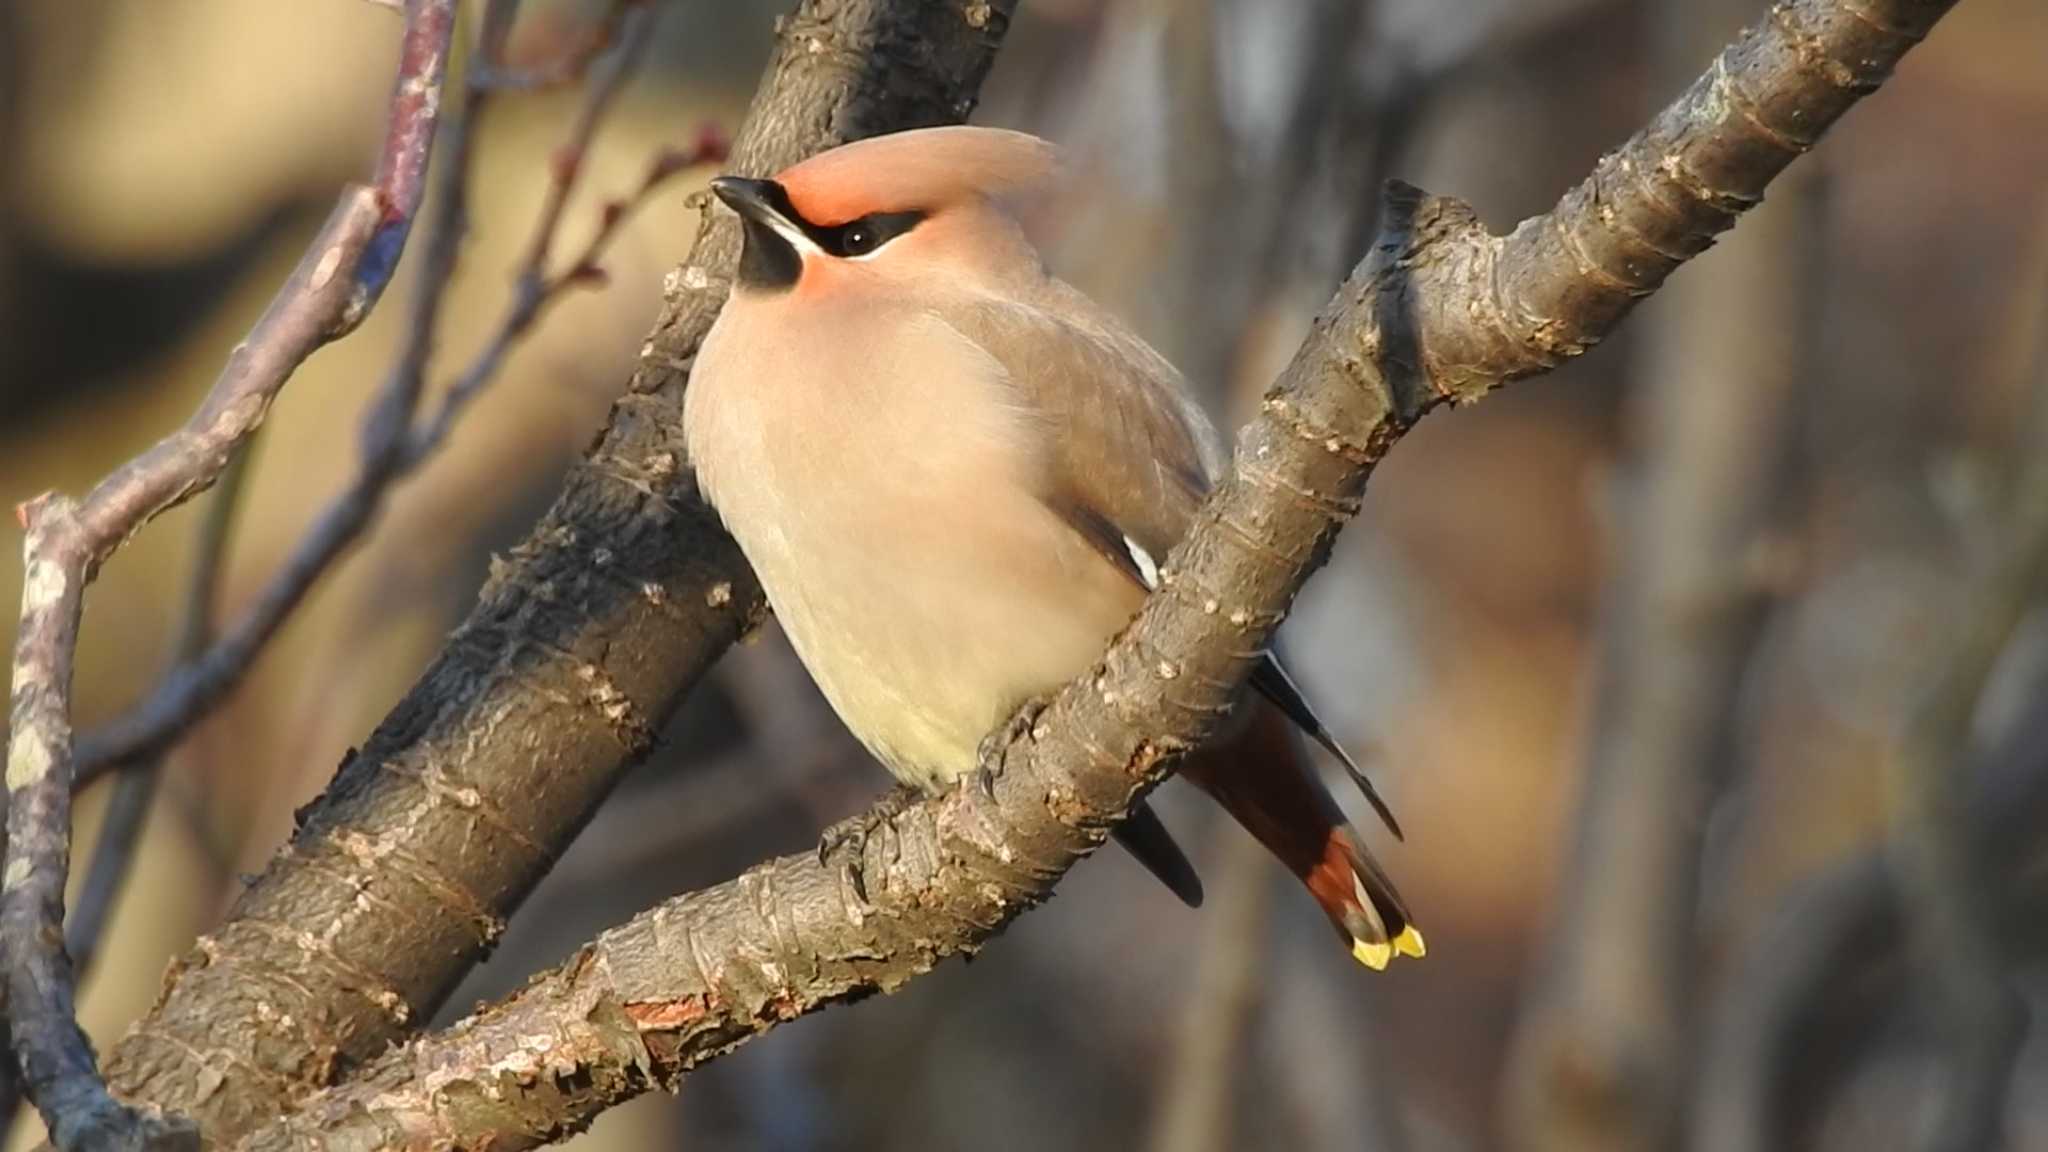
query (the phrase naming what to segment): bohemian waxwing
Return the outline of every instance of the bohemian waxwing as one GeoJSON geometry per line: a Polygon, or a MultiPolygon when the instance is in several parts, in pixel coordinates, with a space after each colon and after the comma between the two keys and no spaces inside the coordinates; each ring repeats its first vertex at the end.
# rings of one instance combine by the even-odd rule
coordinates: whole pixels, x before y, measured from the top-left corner
{"type": "MultiPolygon", "coordinates": [[[[1085,672],[1135,613],[1224,462],[1221,444],[1169,362],[1090,300],[1046,271],[1017,216],[1055,173],[1053,148],[1027,134],[952,126],[904,132],[837,147],[766,180],[723,177],[712,188],[744,221],[744,248],[729,301],[704,342],[685,399],[685,438],[703,492],[744,550],[795,650],[845,724],[900,781],[934,791],[975,770],[979,744],[1023,703],[1085,672]]],[[[1302,880],[1361,961],[1374,968],[1425,949],[1396,891],[1313,771],[1293,725],[1338,755],[1398,837],[1392,818],[1272,657],[1266,658],[1232,732],[1185,761],[1179,773],[1207,791],[1302,880]]],[[[1189,904],[1200,902],[1199,880],[1156,817],[1141,805],[1117,837],[1189,904]]]]}

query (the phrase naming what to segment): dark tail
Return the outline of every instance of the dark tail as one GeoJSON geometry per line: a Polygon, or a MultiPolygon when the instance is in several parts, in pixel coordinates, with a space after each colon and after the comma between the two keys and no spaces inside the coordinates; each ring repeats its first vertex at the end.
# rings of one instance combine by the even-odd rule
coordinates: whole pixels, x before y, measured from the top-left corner
{"type": "Polygon", "coordinates": [[[1419,958],[1425,954],[1425,943],[1393,885],[1318,778],[1284,711],[1256,698],[1245,705],[1253,712],[1244,732],[1188,758],[1179,774],[1200,786],[1301,879],[1360,962],[1378,971],[1396,954],[1419,958]]]}

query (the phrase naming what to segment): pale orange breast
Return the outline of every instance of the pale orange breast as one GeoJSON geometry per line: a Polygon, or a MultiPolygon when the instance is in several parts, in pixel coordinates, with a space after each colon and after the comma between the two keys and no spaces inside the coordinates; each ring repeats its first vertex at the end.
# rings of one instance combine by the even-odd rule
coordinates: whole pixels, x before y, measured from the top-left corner
{"type": "Polygon", "coordinates": [[[864,329],[833,316],[806,333],[741,314],[707,340],[688,399],[685,431],[706,492],[754,565],[790,641],[845,722],[900,777],[929,786],[971,769],[978,741],[1024,699],[1084,672],[1140,604],[1140,592],[1044,505],[1034,487],[1050,430],[1011,406],[993,365],[957,333],[929,316],[864,329]]]}

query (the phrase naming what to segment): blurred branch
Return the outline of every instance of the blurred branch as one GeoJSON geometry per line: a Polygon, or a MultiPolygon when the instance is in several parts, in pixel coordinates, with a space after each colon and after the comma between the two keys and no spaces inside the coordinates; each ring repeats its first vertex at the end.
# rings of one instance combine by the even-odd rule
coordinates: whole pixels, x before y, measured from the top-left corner
{"type": "Polygon", "coordinates": [[[764,862],[732,881],[674,899],[607,933],[512,998],[383,1056],[253,1140],[253,1148],[351,1147],[402,1140],[454,1148],[522,1146],[582,1126],[599,1110],[655,1085],[673,1086],[686,1071],[810,1010],[898,987],[953,954],[972,951],[1038,901],[1230,706],[1247,670],[1359,498],[1370,470],[1423,414],[1446,403],[1476,401],[1504,382],[1540,373],[1589,346],[1759,198],[1766,184],[1888,71],[1950,5],[1944,0],[1867,0],[1856,10],[1831,0],[1792,0],[1721,55],[1704,77],[1545,214],[1495,238],[1463,204],[1392,186],[1380,240],[1343,288],[1239,440],[1234,469],[1163,570],[1161,587],[1095,670],[990,739],[982,783],[872,814],[864,842],[823,862],[815,851],[764,862]]]}
{"type": "MultiPolygon", "coordinates": [[[[1814,235],[1807,198],[1796,186],[1754,215],[1742,232],[1676,281],[1645,320],[1636,370],[1643,430],[1623,481],[1604,602],[1595,700],[1571,848],[1541,967],[1513,1041],[1506,1084],[1509,1144],[1526,1149],[1650,1152],[1671,1146],[1681,1109],[1694,1003],[1692,949],[1706,819],[1734,753],[1742,685],[1760,635],[1773,580],[1775,511],[1783,499],[1800,386],[1813,363],[1814,235]]],[[[1697,60],[1701,38],[1687,27],[1722,6],[1675,0],[1662,11],[1661,58],[1697,60]]]]}
{"type": "MultiPolygon", "coordinates": [[[[516,70],[507,66],[504,51],[491,51],[469,74],[469,82],[476,87],[497,91],[521,91],[563,86],[583,81],[593,62],[627,36],[627,8],[647,8],[654,0],[613,0],[607,19],[579,24],[577,39],[556,48],[539,64],[516,70]]],[[[496,43],[501,49],[513,23],[520,0],[497,4],[486,18],[484,33],[487,43],[496,43]]],[[[572,137],[585,138],[586,132],[572,132],[572,137]]]]}
{"type": "MultiPolygon", "coordinates": [[[[1557,40],[1587,26],[1631,18],[1634,0],[1523,0],[1500,8],[1488,18],[1464,21],[1466,34],[1427,57],[1396,54],[1388,45],[1374,44],[1377,57],[1369,67],[1347,67],[1341,74],[1340,101],[1333,110],[1338,140],[1363,144],[1332,161],[1345,187],[1366,195],[1399,166],[1419,126],[1440,97],[1477,83],[1527,55],[1548,50],[1557,40]]],[[[1333,277],[1366,250],[1376,223],[1369,211],[1355,211],[1344,217],[1335,260],[1316,269],[1317,274],[1333,277]]]]}
{"type": "Polygon", "coordinates": [[[580,285],[601,285],[605,278],[601,260],[621,225],[670,178],[697,165],[722,161],[729,145],[713,127],[701,128],[692,146],[662,150],[650,162],[639,184],[625,198],[609,200],[601,208],[599,224],[581,251],[558,272],[549,273],[550,256],[569,199],[600,121],[646,48],[656,9],[648,0],[622,0],[614,5],[607,41],[620,46],[592,70],[587,95],[567,140],[550,159],[552,180],[524,258],[515,276],[513,298],[492,339],[445,394],[441,405],[405,446],[404,471],[412,468],[438,448],[460,411],[493,378],[510,349],[566,291],[580,285]]]}
{"type": "Polygon", "coordinates": [[[1163,310],[1167,354],[1215,411],[1226,411],[1230,381],[1230,353],[1244,325],[1248,293],[1240,286],[1238,270],[1247,267],[1243,242],[1251,236],[1239,223],[1248,221],[1237,138],[1226,118],[1222,102],[1216,0],[1152,0],[1150,14],[1163,23],[1160,47],[1165,74],[1166,124],[1165,173],[1173,236],[1163,247],[1167,263],[1154,289],[1167,297],[1163,310]]]}
{"type": "MultiPolygon", "coordinates": [[[[1846,1052],[1817,1040],[1831,1018],[1866,1021],[1909,1000],[1916,982],[1904,965],[1910,918],[1901,884],[1913,851],[1901,838],[1854,856],[1800,885],[1745,951],[1725,1005],[1710,1021],[1690,1146],[1715,1152],[1759,1152],[1793,1145],[1797,1112],[1816,1110],[1810,1087],[1828,1079],[1846,1052]],[[1854,1001],[1842,1012],[1830,1012],[1835,1001],[1854,1001]]],[[[2048,824],[2048,709],[2038,709],[1979,767],[1946,781],[1959,797],[1969,841],[1977,846],[1986,884],[1975,893],[1996,922],[2015,925],[2048,924],[2048,878],[2040,869],[2040,828],[2048,824]]],[[[2031,928],[2014,934],[2010,944],[2030,958],[2048,955],[2048,935],[2031,928]]]]}
{"type": "MultiPolygon", "coordinates": [[[[2003,491],[1952,509],[1956,531],[1981,545],[1968,554],[1982,565],[1971,607],[1936,679],[1895,738],[1886,763],[1903,815],[1893,839],[1799,883],[1744,952],[1702,1046],[1690,1142],[1694,1148],[1748,1152],[1791,1146],[1847,1077],[1862,1039],[1884,1028],[1889,1011],[1926,1000],[1921,973],[1948,970],[1935,984],[1937,1021],[1949,1027],[1954,1062],[1934,1138],[1953,1147],[1997,1147],[2012,1059],[2024,1038],[2026,1007],[2005,990],[2006,965],[2048,953],[2048,938],[1999,926],[2047,923],[2048,893],[2040,882],[2038,829],[2048,822],[2048,709],[2032,707],[1980,743],[1983,696],[1994,666],[2015,656],[2020,617],[2037,608],[2042,582],[2025,576],[2043,542],[2042,506],[2048,491],[2048,330],[2039,289],[2048,285],[2048,227],[2037,227],[2027,255],[2029,269],[1993,354],[1994,380],[2027,394],[2030,419],[2020,421],[2003,491]],[[1963,907],[1921,911],[1928,899],[1961,901],[1963,907]]],[[[2038,700],[2048,686],[2037,670],[2019,678],[2015,700],[2038,700]]]]}
{"type": "MultiPolygon", "coordinates": [[[[1364,127],[1367,117],[1347,115],[1343,110],[1351,93],[1352,58],[1375,3],[1371,0],[1317,0],[1308,9],[1302,59],[1298,68],[1296,89],[1273,156],[1273,169],[1263,180],[1249,181],[1246,193],[1254,202],[1253,224],[1258,230],[1252,258],[1243,262],[1244,277],[1255,282],[1245,288],[1247,302],[1284,282],[1301,256],[1310,189],[1318,169],[1326,137],[1335,136],[1329,145],[1349,157],[1366,152],[1368,165],[1379,160],[1378,148],[1355,149],[1349,132],[1332,132],[1333,126],[1364,127]]],[[[1386,168],[1375,166],[1363,188],[1367,192],[1346,206],[1359,216],[1374,215],[1370,193],[1393,174],[1386,168]]],[[[1345,268],[1363,251],[1336,253],[1329,263],[1333,269],[1345,268]]],[[[1315,284],[1315,299],[1328,289],[1328,279],[1315,284]]],[[[1388,134],[1406,135],[1398,128],[1388,134]]]]}
{"type": "MultiPolygon", "coordinates": [[[[430,241],[398,363],[364,418],[359,468],[349,487],[331,501],[249,609],[205,652],[180,662],[139,706],[83,739],[79,749],[79,784],[160,750],[181,736],[240,682],[262,649],[321,576],[369,527],[390,488],[425,462],[444,440],[457,415],[494,377],[512,348],[551,305],[574,286],[602,282],[600,259],[621,221],[670,175],[722,154],[722,142],[706,131],[695,148],[662,153],[629,199],[606,203],[599,227],[584,250],[559,273],[547,271],[548,259],[586,151],[608,107],[643,51],[656,8],[645,0],[616,0],[598,42],[618,47],[592,67],[588,93],[567,141],[554,157],[548,194],[514,284],[513,297],[491,340],[451,386],[432,415],[415,425],[441,304],[465,228],[470,145],[494,87],[488,81],[517,5],[496,0],[486,9],[481,72],[468,71],[461,115],[451,124],[430,241]]],[[[579,45],[571,55],[587,64],[591,59],[579,45]]]]}
{"type": "Polygon", "coordinates": [[[63,897],[70,847],[72,760],[72,671],[84,589],[103,562],[146,522],[212,484],[300,363],[317,348],[355,328],[387,284],[416,212],[434,134],[454,18],[454,0],[409,0],[395,92],[374,185],[348,188],[308,251],[185,425],[102,480],[80,503],[52,492],[19,506],[26,571],[13,677],[4,887],[0,887],[0,967],[5,969],[12,1040],[26,1088],[60,1149],[142,1147],[177,1138],[178,1127],[118,1104],[102,1084],[89,1043],[74,1019],[74,977],[62,944],[63,897]]]}
{"type": "Polygon", "coordinates": [[[2048,339],[2037,344],[2030,422],[2017,450],[2018,461],[2003,531],[1994,536],[2001,550],[1967,602],[1972,607],[1932,689],[1887,757],[1888,775],[1900,809],[1901,887],[1921,959],[1931,969],[1951,1052],[1942,1104],[1925,1146],[1940,1152],[1962,1152],[1999,1145],[2005,1097],[2024,1032],[2024,1007],[2011,986],[1989,894],[1993,878],[1969,825],[1966,806],[1972,730],[1986,686],[2024,618],[2048,582],[2048,339]]]}
{"type": "MultiPolygon", "coordinates": [[[[108,1073],[123,1094],[188,1111],[215,1142],[230,1143],[398,1037],[407,1023],[430,1011],[500,934],[504,921],[627,767],[650,749],[659,720],[760,611],[759,592],[738,552],[697,498],[680,446],[680,399],[690,357],[722,304],[739,236],[731,215],[709,214],[690,260],[670,277],[667,304],[605,434],[569,476],[556,506],[490,578],[475,610],[398,708],[343,765],[326,795],[303,811],[301,832],[242,896],[225,924],[173,967],[157,1007],[110,1052],[108,1073]]],[[[735,169],[767,173],[858,135],[955,120],[967,113],[1009,19],[1010,2],[955,7],[908,0],[805,0],[783,24],[776,53],[732,152],[735,169]]]]}
{"type": "Polygon", "coordinates": [[[1212,819],[1212,840],[1221,843],[1220,863],[1204,913],[1200,946],[1193,980],[1181,1010],[1176,1040],[1162,1065],[1160,1089],[1151,1120],[1147,1147],[1154,1152],[1225,1152],[1234,1146],[1234,1118],[1243,1080],[1239,1063],[1248,1046],[1245,1037],[1258,1004],[1268,938],[1266,928],[1272,885],[1267,856],[1259,842],[1232,824],[1212,819]]]}

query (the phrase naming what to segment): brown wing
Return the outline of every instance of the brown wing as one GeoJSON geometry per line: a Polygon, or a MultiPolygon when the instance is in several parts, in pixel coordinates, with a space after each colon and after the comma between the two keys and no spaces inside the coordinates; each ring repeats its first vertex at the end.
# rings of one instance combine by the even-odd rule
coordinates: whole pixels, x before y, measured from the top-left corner
{"type": "MultiPolygon", "coordinates": [[[[1221,441],[1187,392],[1179,372],[1147,344],[1070,288],[1054,283],[1044,307],[994,300],[947,318],[1000,364],[1021,408],[1046,421],[1050,448],[1042,498],[1113,564],[1147,589],[1156,584],[1156,567],[1181,538],[1222,467],[1221,441]]],[[[1309,706],[1276,656],[1269,651],[1250,677],[1251,685],[1338,760],[1394,835],[1403,835],[1391,812],[1358,765],[1309,706]]]]}
{"type": "Polygon", "coordinates": [[[1186,530],[1220,466],[1222,455],[1217,435],[1186,394],[1179,374],[1163,357],[1068,288],[1053,292],[1047,308],[995,300],[946,317],[1001,365],[1019,406],[1046,422],[1048,457],[1042,497],[1122,568],[1142,578],[1142,568],[1161,561],[1186,530]],[[1141,563],[1128,550],[1134,543],[1147,558],[1141,563]]]}

